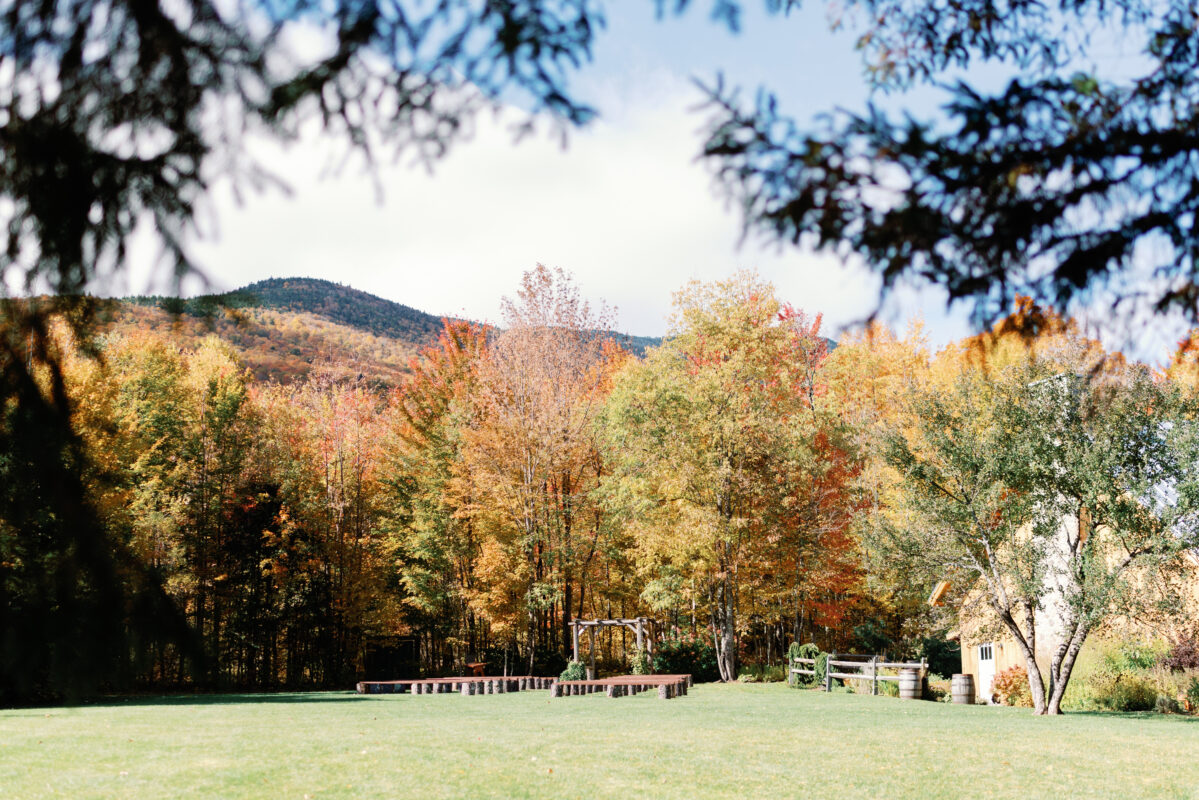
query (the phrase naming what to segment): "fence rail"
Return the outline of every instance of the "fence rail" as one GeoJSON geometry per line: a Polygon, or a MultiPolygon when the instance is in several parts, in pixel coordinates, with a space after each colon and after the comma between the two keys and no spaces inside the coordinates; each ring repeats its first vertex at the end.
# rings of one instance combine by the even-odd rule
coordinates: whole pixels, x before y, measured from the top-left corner
{"type": "MultiPolygon", "coordinates": [[[[872,694],[877,695],[879,681],[892,681],[897,683],[901,680],[899,675],[879,675],[879,669],[919,669],[921,679],[927,676],[927,660],[923,659],[919,662],[895,662],[883,661],[881,656],[873,655],[856,655],[831,653],[827,660],[825,670],[824,691],[830,691],[832,679],[853,680],[867,680],[871,682],[872,694]],[[840,667],[859,670],[858,672],[834,672],[833,667],[840,667]]],[[[795,657],[790,672],[797,675],[816,676],[816,659],[810,658],[795,657]]]]}
{"type": "Polygon", "coordinates": [[[804,658],[800,657],[795,657],[793,660],[794,663],[811,665],[811,669],[804,669],[796,667],[791,667],[790,672],[796,674],[816,676],[815,665],[815,659],[804,658]]]}

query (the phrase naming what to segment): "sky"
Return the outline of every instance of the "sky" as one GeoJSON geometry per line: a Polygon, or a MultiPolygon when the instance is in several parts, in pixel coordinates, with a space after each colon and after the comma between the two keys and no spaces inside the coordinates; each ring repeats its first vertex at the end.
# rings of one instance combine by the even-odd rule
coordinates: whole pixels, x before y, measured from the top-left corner
{"type": "MultiPolygon", "coordinates": [[[[610,3],[607,30],[599,35],[593,61],[571,80],[576,94],[599,109],[600,119],[562,141],[547,133],[513,144],[510,124],[522,115],[517,108],[480,118],[474,139],[457,147],[430,171],[402,160],[369,173],[358,165],[335,169],[340,150],[316,136],[306,136],[286,149],[260,142],[255,151],[290,185],[291,193],[272,190],[235,199],[228,186],[217,185],[202,236],[191,247],[213,291],[229,290],[263,278],[300,276],[330,279],[427,312],[498,322],[501,297],[515,293],[521,274],[538,263],[571,271],[585,297],[616,307],[618,328],[634,335],[663,335],[674,292],[691,280],[717,280],[743,268],[755,269],[775,285],[779,298],[825,319],[825,333],[834,336],[864,319],[879,303],[878,280],[860,264],[751,238],[743,241],[739,212],[721,196],[706,165],[697,160],[704,117],[694,79],[711,82],[719,71],[750,94],[761,85],[777,92],[784,111],[804,120],[837,108],[862,109],[870,96],[851,31],[832,32],[822,3],[786,18],[750,13],[736,36],[708,19],[702,2],[681,18],[656,19],[649,1],[610,3]]],[[[897,291],[883,305],[881,317],[900,329],[912,318],[921,317],[933,346],[971,333],[964,309],[947,309],[943,293],[930,288],[897,291]]],[[[109,294],[163,291],[146,236],[133,249],[124,282],[108,287],[109,294]]],[[[926,89],[898,97],[875,97],[881,104],[926,116],[935,114],[940,95],[926,89]]]]}

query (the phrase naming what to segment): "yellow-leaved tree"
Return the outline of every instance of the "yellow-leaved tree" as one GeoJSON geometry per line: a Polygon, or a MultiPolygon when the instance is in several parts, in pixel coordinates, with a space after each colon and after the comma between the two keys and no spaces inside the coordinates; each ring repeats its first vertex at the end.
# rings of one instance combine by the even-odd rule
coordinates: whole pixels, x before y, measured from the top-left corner
{"type": "Polygon", "coordinates": [[[796,484],[810,479],[820,451],[818,432],[825,426],[810,379],[809,349],[797,346],[797,337],[812,335],[812,326],[798,325],[784,313],[772,287],[753,272],[740,272],[730,279],[711,283],[693,282],[677,294],[669,338],[642,361],[630,363],[617,375],[605,416],[606,450],[614,473],[604,492],[635,543],[647,601],[658,610],[688,604],[708,614],[721,679],[736,679],[738,639],[744,628],[743,609],[750,601],[746,589],[764,571],[795,565],[796,552],[783,535],[815,520],[795,518],[796,484]]]}

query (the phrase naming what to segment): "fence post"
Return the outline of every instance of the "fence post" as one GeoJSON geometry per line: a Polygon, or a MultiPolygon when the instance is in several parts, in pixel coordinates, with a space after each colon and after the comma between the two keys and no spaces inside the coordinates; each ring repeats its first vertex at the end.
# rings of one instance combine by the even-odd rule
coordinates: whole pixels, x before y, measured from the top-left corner
{"type": "Polygon", "coordinates": [[[831,676],[832,666],[831,662],[836,654],[834,653],[829,653],[826,658],[826,665],[825,688],[826,693],[831,693],[831,676]]]}
{"type": "Polygon", "coordinates": [[[872,696],[878,696],[878,677],[877,673],[878,669],[877,664],[878,660],[878,656],[876,655],[871,658],[872,691],[872,696]]]}

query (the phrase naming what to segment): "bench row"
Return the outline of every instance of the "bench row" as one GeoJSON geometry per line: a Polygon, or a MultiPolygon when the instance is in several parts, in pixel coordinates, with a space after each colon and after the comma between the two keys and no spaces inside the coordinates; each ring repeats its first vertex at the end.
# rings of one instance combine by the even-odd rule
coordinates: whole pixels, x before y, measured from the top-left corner
{"type": "Polygon", "coordinates": [[[507,693],[520,691],[549,689],[553,698],[595,693],[602,690],[610,697],[634,695],[647,690],[657,689],[660,699],[668,699],[687,694],[692,681],[691,675],[626,675],[594,680],[560,681],[553,678],[534,676],[478,677],[473,676],[386,681],[361,681],[356,686],[358,694],[380,694],[401,693],[426,694],[459,693],[466,695],[507,693]]]}
{"type": "Polygon", "coordinates": [[[687,694],[691,681],[690,675],[676,675],[672,676],[622,676],[610,679],[555,682],[550,689],[551,697],[575,696],[603,692],[609,697],[619,697],[638,694],[643,691],[657,689],[659,699],[669,699],[687,694]]]}
{"type": "Polygon", "coordinates": [[[464,695],[507,693],[520,691],[549,689],[555,679],[549,677],[527,676],[487,677],[468,676],[464,677],[436,678],[395,681],[364,681],[358,683],[356,689],[359,694],[411,693],[415,694],[460,693],[464,695]]]}
{"type": "Polygon", "coordinates": [[[615,683],[653,685],[661,683],[673,684],[681,681],[685,682],[687,687],[692,686],[692,676],[688,674],[654,674],[650,675],[627,675],[615,676],[599,680],[604,683],[610,682],[615,683]]]}

